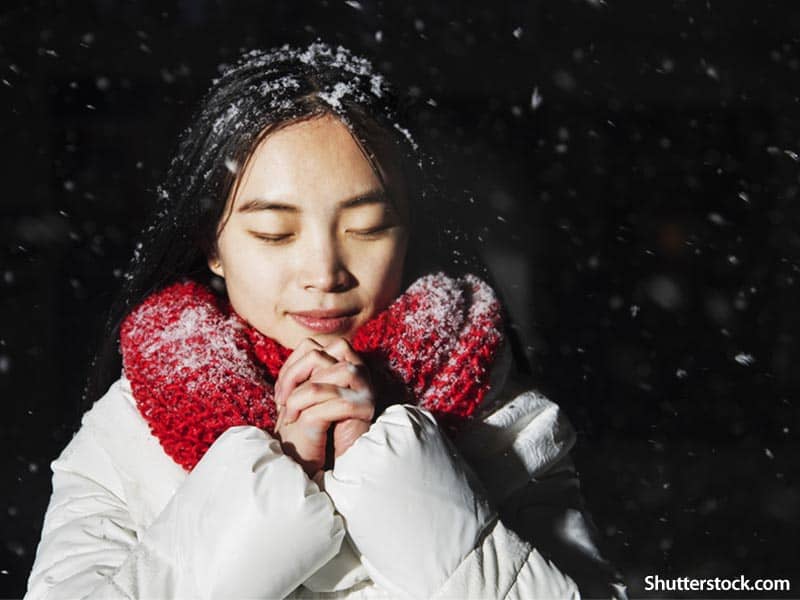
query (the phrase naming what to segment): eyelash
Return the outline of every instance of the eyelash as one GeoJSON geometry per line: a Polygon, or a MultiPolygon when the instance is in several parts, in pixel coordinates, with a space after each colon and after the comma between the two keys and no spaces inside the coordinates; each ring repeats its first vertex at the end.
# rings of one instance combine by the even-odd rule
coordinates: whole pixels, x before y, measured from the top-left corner
{"type": "MultiPolygon", "coordinates": [[[[347,230],[344,232],[361,239],[376,239],[384,232],[393,227],[392,223],[365,230],[347,230]]],[[[279,244],[290,241],[294,234],[280,234],[276,235],[264,234],[259,234],[253,233],[256,238],[269,244],[279,244]]]]}
{"type": "Polygon", "coordinates": [[[267,243],[276,244],[287,241],[293,234],[267,235],[269,234],[254,234],[256,238],[267,243]]]}
{"type": "Polygon", "coordinates": [[[381,234],[392,227],[392,225],[388,224],[366,230],[347,230],[347,234],[348,233],[357,237],[365,239],[377,238],[381,234]]]}

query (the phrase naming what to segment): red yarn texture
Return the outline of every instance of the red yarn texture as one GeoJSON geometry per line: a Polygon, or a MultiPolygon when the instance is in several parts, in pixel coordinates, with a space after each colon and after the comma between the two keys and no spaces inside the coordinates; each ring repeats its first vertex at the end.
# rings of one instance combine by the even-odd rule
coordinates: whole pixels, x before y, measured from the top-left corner
{"type": "MultiPolygon", "coordinates": [[[[192,469],[210,446],[228,427],[251,424],[272,433],[277,415],[273,399],[273,385],[283,363],[292,352],[250,325],[224,300],[219,300],[207,287],[187,279],[152,294],[129,314],[122,324],[120,336],[124,375],[130,382],[138,408],[167,454],[188,471],[192,469]]],[[[420,278],[388,307],[364,325],[353,335],[352,346],[373,365],[380,365],[403,383],[420,407],[430,410],[439,422],[455,430],[469,419],[488,391],[490,368],[502,342],[500,305],[490,286],[471,274],[457,279],[438,273],[420,278]]]]}

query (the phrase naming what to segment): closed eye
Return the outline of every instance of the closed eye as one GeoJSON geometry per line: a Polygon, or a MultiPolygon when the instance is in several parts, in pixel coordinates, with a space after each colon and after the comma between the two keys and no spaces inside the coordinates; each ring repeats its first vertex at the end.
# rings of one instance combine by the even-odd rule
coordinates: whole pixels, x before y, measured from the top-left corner
{"type": "Polygon", "coordinates": [[[260,240],[270,243],[279,243],[288,241],[293,235],[292,233],[280,234],[268,234],[264,233],[250,232],[253,236],[260,240]]]}
{"type": "Polygon", "coordinates": [[[349,229],[345,232],[358,238],[367,239],[374,239],[380,237],[389,230],[397,225],[391,223],[386,224],[375,227],[363,229],[349,229]]]}

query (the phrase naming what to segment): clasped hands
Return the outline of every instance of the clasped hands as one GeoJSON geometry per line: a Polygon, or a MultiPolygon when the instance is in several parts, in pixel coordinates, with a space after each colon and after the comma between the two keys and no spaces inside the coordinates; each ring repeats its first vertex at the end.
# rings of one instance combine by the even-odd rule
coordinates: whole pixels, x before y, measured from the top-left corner
{"type": "Polygon", "coordinates": [[[274,397],[278,412],[275,433],[281,443],[284,453],[301,465],[309,477],[313,477],[325,464],[328,430],[333,427],[334,456],[339,457],[369,428],[375,413],[375,392],[367,366],[346,340],[340,337],[324,346],[311,338],[307,338],[297,346],[281,368],[275,384],[274,397]]]}

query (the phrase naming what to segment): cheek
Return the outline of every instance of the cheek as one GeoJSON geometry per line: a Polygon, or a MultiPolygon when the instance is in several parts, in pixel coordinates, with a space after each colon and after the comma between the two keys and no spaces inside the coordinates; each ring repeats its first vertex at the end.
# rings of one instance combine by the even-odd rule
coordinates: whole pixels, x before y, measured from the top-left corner
{"type": "Polygon", "coordinates": [[[279,291],[284,288],[281,279],[284,275],[279,262],[264,256],[262,251],[247,244],[243,244],[226,255],[225,266],[225,283],[228,295],[237,311],[240,309],[250,313],[257,309],[262,311],[277,303],[279,291]]]}
{"type": "Polygon", "coordinates": [[[388,271],[391,271],[391,278],[399,281],[402,280],[405,261],[407,250],[407,243],[408,239],[407,235],[404,233],[394,242],[389,263],[388,271]]]}
{"type": "Polygon", "coordinates": [[[387,244],[381,251],[367,252],[363,254],[365,261],[363,268],[365,277],[370,283],[371,292],[379,303],[386,304],[391,301],[399,295],[403,272],[403,267],[405,256],[405,245],[402,240],[387,244]]]}

